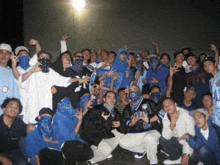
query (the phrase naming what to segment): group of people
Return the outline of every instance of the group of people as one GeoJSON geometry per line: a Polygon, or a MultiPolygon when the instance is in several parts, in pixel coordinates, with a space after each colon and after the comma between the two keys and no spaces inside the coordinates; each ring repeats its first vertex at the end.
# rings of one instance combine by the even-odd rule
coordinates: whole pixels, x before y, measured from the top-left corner
{"type": "Polygon", "coordinates": [[[128,44],[121,48],[117,52],[104,50],[100,47],[96,50],[84,49],[73,54],[67,49],[68,35],[63,35],[61,42],[61,53],[54,62],[51,62],[52,55],[46,50],[41,50],[41,44],[35,39],[30,40],[30,45],[36,46],[36,53],[31,57],[26,46],[18,46],[13,53],[11,46],[4,43],[0,44],[0,142],[0,164],[7,165],[13,164],[62,165],[72,165],[79,161],[86,161],[88,165],[96,165],[103,160],[111,158],[113,150],[119,145],[123,149],[134,152],[134,159],[141,159],[146,155],[151,165],[158,164],[157,152],[161,152],[168,157],[162,164],[179,164],[186,165],[191,164],[220,165],[220,73],[218,69],[219,53],[216,45],[211,44],[211,50],[215,53],[214,58],[202,52],[198,57],[188,48],[184,48],[180,51],[174,53],[174,65],[169,65],[171,59],[169,53],[160,54],[159,44],[153,40],[153,51],[145,50],[140,53],[129,52],[128,44]]]}

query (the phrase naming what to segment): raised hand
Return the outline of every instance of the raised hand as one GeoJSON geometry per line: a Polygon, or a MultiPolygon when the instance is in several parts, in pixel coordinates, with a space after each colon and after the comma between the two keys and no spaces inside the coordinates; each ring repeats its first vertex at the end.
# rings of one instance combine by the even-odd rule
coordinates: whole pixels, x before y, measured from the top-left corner
{"type": "Polygon", "coordinates": [[[218,53],[218,50],[216,45],[214,44],[210,44],[210,49],[216,53],[218,53]]]}
{"type": "Polygon", "coordinates": [[[102,112],[101,116],[106,120],[110,117],[110,114],[106,115],[105,116],[105,112],[102,112]]]}
{"type": "Polygon", "coordinates": [[[18,58],[20,57],[14,55],[14,53],[12,53],[11,58],[12,63],[12,67],[16,67],[17,63],[19,60],[18,58]]]}
{"type": "Polygon", "coordinates": [[[30,45],[34,46],[39,43],[37,40],[33,39],[32,38],[29,42],[30,45]]]}
{"type": "Polygon", "coordinates": [[[77,109],[77,114],[75,115],[74,116],[78,118],[78,122],[82,122],[84,114],[82,111],[82,109],[78,110],[77,109]]]}
{"type": "Polygon", "coordinates": [[[32,67],[31,71],[34,73],[34,72],[38,72],[42,70],[40,66],[41,64],[42,63],[38,62],[32,67]]]}
{"type": "Polygon", "coordinates": [[[127,42],[124,46],[125,49],[127,50],[131,49],[129,47],[129,44],[127,42]]]}
{"type": "Polygon", "coordinates": [[[96,53],[97,51],[98,56],[100,56],[102,52],[102,47],[100,46],[98,47],[96,53]]]}
{"type": "Polygon", "coordinates": [[[62,36],[62,41],[67,41],[65,40],[69,39],[69,36],[66,34],[62,36]]]}

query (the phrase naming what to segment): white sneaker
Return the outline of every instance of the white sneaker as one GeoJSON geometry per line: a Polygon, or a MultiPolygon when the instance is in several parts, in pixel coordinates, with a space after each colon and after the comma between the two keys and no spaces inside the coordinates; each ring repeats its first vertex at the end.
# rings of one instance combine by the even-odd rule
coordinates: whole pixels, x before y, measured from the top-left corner
{"type": "Polygon", "coordinates": [[[140,159],[143,158],[146,153],[147,152],[142,152],[144,153],[136,153],[134,156],[134,158],[140,159]]]}
{"type": "Polygon", "coordinates": [[[200,162],[196,165],[204,165],[202,164],[204,163],[200,162]]]}
{"type": "Polygon", "coordinates": [[[181,156],[179,159],[175,160],[173,160],[167,159],[163,161],[163,164],[180,164],[181,162],[181,156]]]}
{"type": "Polygon", "coordinates": [[[109,159],[113,157],[113,155],[111,154],[106,158],[109,159]]]}

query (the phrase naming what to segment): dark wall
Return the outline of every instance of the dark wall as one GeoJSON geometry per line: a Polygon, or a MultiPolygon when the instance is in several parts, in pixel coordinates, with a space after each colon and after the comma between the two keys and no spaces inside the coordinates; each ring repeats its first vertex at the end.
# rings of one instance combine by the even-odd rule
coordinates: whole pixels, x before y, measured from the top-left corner
{"type": "Polygon", "coordinates": [[[24,45],[24,40],[23,17],[23,1],[21,0],[17,0],[15,1],[0,1],[0,16],[1,28],[0,39],[0,43],[8,43],[12,46],[13,50],[16,46],[24,45]]]}
{"type": "MultiPolygon", "coordinates": [[[[167,52],[171,54],[176,51],[184,47],[190,47],[197,55],[202,52],[212,53],[208,50],[209,44],[214,43],[220,46],[220,31],[219,2],[216,0],[186,0],[182,1],[172,0],[109,0],[87,0],[87,6],[80,14],[75,11],[67,0],[24,0],[24,28],[25,44],[27,45],[30,39],[34,38],[40,41],[43,49],[47,49],[55,55],[59,54],[60,47],[59,42],[63,34],[67,34],[71,37],[68,41],[68,49],[73,52],[86,48],[95,49],[100,45],[107,50],[112,50],[116,51],[126,43],[130,43],[131,51],[139,52],[146,49],[152,50],[151,41],[155,40],[160,44],[161,52],[167,52]]],[[[30,50],[34,51],[33,46],[30,50]]]]}

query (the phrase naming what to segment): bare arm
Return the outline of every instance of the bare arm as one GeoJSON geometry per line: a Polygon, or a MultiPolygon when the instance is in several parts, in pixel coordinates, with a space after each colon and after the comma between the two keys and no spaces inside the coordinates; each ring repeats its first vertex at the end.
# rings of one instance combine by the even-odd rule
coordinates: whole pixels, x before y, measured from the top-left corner
{"type": "Polygon", "coordinates": [[[216,63],[215,61],[215,66],[217,66],[219,62],[219,53],[216,45],[212,44],[211,45],[210,49],[215,52],[215,57],[216,63]]]}
{"type": "Polygon", "coordinates": [[[36,50],[36,54],[37,53],[41,50],[41,46],[39,42],[40,41],[34,40],[36,39],[31,39],[29,43],[30,45],[35,46],[36,50]]]}
{"type": "Polygon", "coordinates": [[[30,70],[22,75],[22,82],[23,82],[28,79],[31,75],[32,73],[36,72],[41,71],[41,68],[38,66],[41,65],[40,61],[39,63],[38,61],[30,70]]]}
{"type": "Polygon", "coordinates": [[[14,52],[11,57],[12,63],[12,70],[14,77],[18,80],[20,76],[20,75],[17,69],[16,65],[18,61],[18,56],[14,56],[14,52]]]}

